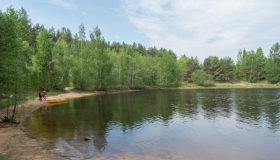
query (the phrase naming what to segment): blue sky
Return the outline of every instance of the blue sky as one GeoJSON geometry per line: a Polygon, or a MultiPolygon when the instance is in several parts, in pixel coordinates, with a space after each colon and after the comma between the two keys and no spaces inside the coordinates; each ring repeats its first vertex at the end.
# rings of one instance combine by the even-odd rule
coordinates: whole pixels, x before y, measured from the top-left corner
{"type": "Polygon", "coordinates": [[[230,56],[235,60],[239,49],[255,50],[261,46],[267,56],[272,45],[279,41],[280,35],[280,23],[279,19],[280,11],[280,0],[173,0],[72,0],[0,0],[0,8],[3,12],[11,5],[16,9],[25,8],[33,24],[39,23],[44,25],[48,29],[52,27],[59,30],[63,27],[69,28],[73,34],[78,32],[78,28],[81,23],[85,25],[87,36],[94,27],[99,26],[105,39],[110,42],[117,41],[132,44],[133,42],[140,43],[147,47],[154,46],[161,49],[161,47],[173,50],[179,58],[183,54],[189,56],[198,56],[201,62],[210,55],[222,58],[226,56],[230,56]]]}

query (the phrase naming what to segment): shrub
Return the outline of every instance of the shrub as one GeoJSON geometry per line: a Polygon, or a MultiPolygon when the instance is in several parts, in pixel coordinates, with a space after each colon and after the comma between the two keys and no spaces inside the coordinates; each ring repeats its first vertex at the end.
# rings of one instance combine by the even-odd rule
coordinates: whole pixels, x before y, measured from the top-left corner
{"type": "Polygon", "coordinates": [[[191,78],[191,79],[193,82],[194,83],[200,86],[212,86],[214,85],[213,80],[213,79],[212,75],[208,74],[202,70],[198,70],[197,72],[192,73],[191,78]]]}

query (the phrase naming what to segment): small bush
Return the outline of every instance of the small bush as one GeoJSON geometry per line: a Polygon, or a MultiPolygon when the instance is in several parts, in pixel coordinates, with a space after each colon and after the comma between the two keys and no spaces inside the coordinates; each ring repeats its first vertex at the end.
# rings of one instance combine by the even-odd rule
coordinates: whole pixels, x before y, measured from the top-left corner
{"type": "Polygon", "coordinates": [[[209,74],[208,74],[202,70],[198,70],[197,72],[192,73],[191,78],[191,79],[193,82],[194,83],[200,86],[204,86],[205,87],[210,86],[214,86],[213,79],[213,77],[209,74]]]}

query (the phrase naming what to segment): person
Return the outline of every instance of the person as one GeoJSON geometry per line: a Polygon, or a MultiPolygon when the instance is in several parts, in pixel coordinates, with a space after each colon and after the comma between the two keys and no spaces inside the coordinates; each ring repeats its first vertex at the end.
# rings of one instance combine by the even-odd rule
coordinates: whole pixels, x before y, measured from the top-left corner
{"type": "Polygon", "coordinates": [[[43,91],[44,95],[44,99],[46,100],[46,94],[47,94],[46,90],[43,91]]]}
{"type": "Polygon", "coordinates": [[[39,91],[39,100],[42,101],[41,97],[42,99],[41,94],[39,91]]]}
{"type": "MultiPolygon", "coordinates": [[[[44,98],[44,93],[43,94],[42,92],[41,97],[44,98]]],[[[43,100],[44,100],[44,99],[43,98],[43,100]]]]}

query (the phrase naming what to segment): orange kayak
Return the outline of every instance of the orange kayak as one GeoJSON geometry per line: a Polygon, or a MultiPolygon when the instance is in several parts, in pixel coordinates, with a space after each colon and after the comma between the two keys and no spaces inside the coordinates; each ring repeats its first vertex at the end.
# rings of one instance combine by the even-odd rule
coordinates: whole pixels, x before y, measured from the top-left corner
{"type": "Polygon", "coordinates": [[[63,103],[68,102],[68,99],[66,98],[62,99],[58,99],[46,100],[47,103],[63,103]]]}
{"type": "Polygon", "coordinates": [[[56,103],[47,103],[46,105],[47,107],[61,104],[67,104],[67,102],[58,102],[56,103]]]}

